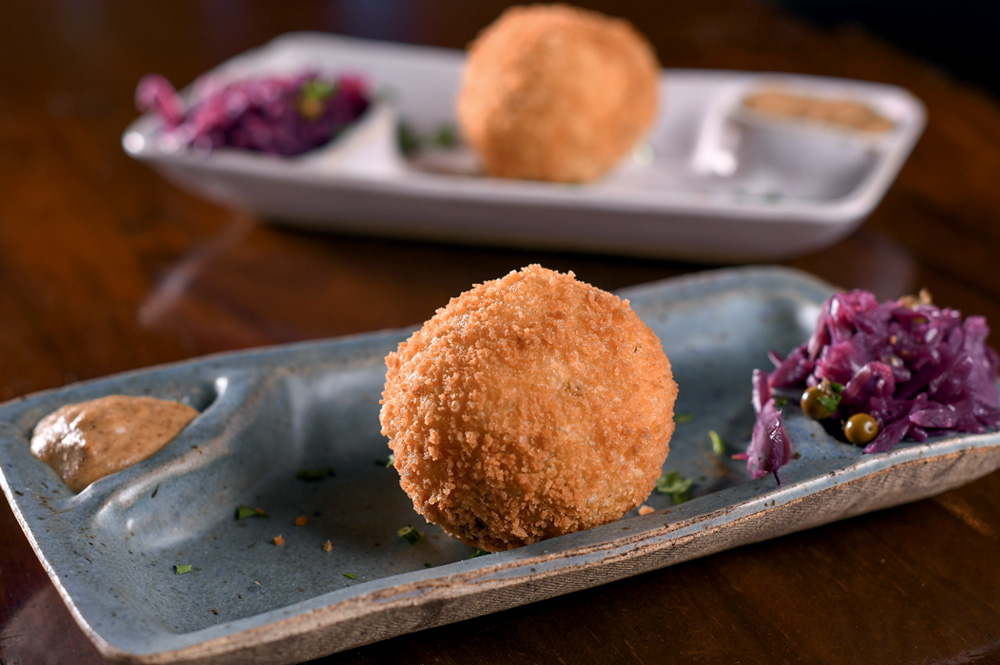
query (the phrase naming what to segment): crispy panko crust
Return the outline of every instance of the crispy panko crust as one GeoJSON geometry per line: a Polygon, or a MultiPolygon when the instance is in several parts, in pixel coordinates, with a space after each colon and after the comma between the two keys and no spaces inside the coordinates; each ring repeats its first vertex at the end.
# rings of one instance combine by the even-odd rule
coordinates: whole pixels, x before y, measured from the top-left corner
{"type": "Polygon", "coordinates": [[[451,301],[385,359],[388,367],[380,417],[383,434],[389,437],[401,483],[419,513],[468,545],[492,551],[503,550],[612,521],[643,502],[654,486],[669,450],[677,388],[659,340],[622,299],[575,279],[573,273],[562,274],[534,265],[474,287],[451,301]]]}
{"type": "Polygon", "coordinates": [[[457,105],[457,115],[464,138],[478,153],[488,174],[498,177],[581,183],[595,180],[611,169],[635,146],[653,122],[657,106],[659,65],[650,43],[627,21],[565,5],[537,5],[509,8],[470,45],[457,105]]]}

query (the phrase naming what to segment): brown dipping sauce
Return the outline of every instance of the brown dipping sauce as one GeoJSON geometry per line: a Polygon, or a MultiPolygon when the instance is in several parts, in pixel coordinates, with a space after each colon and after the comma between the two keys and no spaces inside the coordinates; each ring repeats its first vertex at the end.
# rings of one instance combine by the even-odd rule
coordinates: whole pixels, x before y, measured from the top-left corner
{"type": "Polygon", "coordinates": [[[173,439],[199,413],[196,409],[176,402],[149,397],[111,395],[91,401],[67,405],[44,417],[35,427],[30,446],[32,454],[51,466],[76,493],[93,482],[149,457],[173,439]]]}
{"type": "Polygon", "coordinates": [[[883,116],[866,104],[854,100],[821,98],[798,95],[780,91],[762,91],[743,98],[743,106],[758,113],[805,120],[823,124],[839,126],[855,130],[874,133],[884,132],[892,129],[894,125],[893,121],[883,116]]]}

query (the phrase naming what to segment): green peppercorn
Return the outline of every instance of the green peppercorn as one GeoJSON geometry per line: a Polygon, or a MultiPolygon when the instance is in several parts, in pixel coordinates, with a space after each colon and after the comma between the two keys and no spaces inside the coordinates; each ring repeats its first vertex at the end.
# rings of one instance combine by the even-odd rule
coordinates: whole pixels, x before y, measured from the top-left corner
{"type": "Polygon", "coordinates": [[[849,418],[843,425],[843,431],[845,436],[849,442],[855,445],[866,445],[876,438],[880,429],[875,419],[870,415],[866,413],[857,413],[849,418]]]}
{"type": "Polygon", "coordinates": [[[820,420],[830,417],[835,411],[840,401],[840,397],[830,382],[824,381],[807,389],[803,392],[800,402],[801,409],[810,418],[820,420]]]}

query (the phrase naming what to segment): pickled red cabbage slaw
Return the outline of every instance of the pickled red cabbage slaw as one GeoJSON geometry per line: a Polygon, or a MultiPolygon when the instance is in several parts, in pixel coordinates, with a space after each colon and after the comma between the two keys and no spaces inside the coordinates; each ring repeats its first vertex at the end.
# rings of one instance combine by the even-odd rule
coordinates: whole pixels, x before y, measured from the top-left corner
{"type": "Polygon", "coordinates": [[[793,456],[792,445],[782,420],[782,412],[775,391],[800,390],[828,381],[838,387],[839,401],[830,417],[840,422],[857,413],[868,413],[878,424],[878,435],[863,448],[865,453],[887,452],[906,437],[919,443],[934,435],[955,432],[981,433],[1000,425],[997,388],[998,354],[985,343],[990,331],[984,316],[970,316],[963,321],[960,311],[933,305],[928,298],[879,302],[871,292],[856,290],[834,295],[824,303],[815,329],[808,341],[793,350],[784,358],[772,351],[773,371],[754,370],[752,396],[756,419],[748,449],[737,458],[745,459],[753,479],[772,472],[779,483],[777,472],[793,456]]]}
{"type": "Polygon", "coordinates": [[[214,77],[203,77],[195,83],[192,102],[188,108],[171,84],[162,76],[153,73],[142,78],[137,87],[135,101],[140,111],[156,113],[164,124],[159,139],[166,149],[191,148],[209,150],[230,147],[287,156],[299,155],[326,144],[365,113],[371,102],[366,83],[356,76],[342,76],[332,79],[323,78],[314,72],[307,71],[291,75],[247,78],[224,84],[214,77]]]}

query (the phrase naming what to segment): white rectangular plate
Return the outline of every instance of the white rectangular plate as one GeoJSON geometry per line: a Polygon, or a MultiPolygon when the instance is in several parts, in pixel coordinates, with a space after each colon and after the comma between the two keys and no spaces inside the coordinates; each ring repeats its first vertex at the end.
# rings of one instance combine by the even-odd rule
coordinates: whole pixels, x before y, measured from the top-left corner
{"type": "Polygon", "coordinates": [[[226,150],[208,154],[166,150],[155,139],[159,120],[147,114],[131,125],[123,136],[124,149],[133,157],[148,163],[173,182],[214,201],[250,210],[272,221],[334,231],[474,243],[603,252],[709,261],[775,260],[818,250],[845,236],[864,221],[885,194],[924,128],[925,114],[922,104],[906,91],[890,85],[798,75],[666,69],[662,72],[660,112],[645,144],[602,181],[582,186],[496,179],[475,175],[474,156],[464,147],[428,153],[417,159],[402,158],[394,147],[396,118],[423,133],[455,122],[454,102],[465,55],[460,51],[375,42],[315,33],[291,33],[225,63],[211,73],[225,78],[312,69],[327,73],[353,72],[365,76],[386,99],[355,131],[340,141],[304,157],[289,159],[226,150]],[[849,98],[866,103],[896,123],[893,129],[877,136],[783,123],[749,123],[737,104],[747,91],[776,87],[822,97],[849,98]]]}

